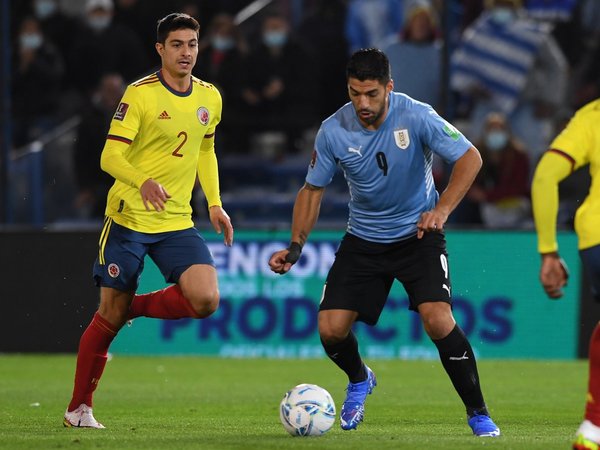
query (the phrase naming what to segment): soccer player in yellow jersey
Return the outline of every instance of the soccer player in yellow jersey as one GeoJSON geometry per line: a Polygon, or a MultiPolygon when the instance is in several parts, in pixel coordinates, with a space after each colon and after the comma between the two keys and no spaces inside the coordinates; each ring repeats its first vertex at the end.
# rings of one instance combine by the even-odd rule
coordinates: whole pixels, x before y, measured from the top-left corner
{"type": "MultiPolygon", "coordinates": [[[[575,170],[588,164],[592,181],[589,194],[576,212],[575,221],[575,228],[578,238],[579,254],[592,282],[592,289],[595,299],[600,300],[600,98],[581,108],[570,121],[564,130],[557,136],[541,159],[535,171],[532,188],[533,211],[538,238],[538,249],[542,256],[542,264],[540,272],[540,280],[545,291],[550,298],[558,298],[562,296],[562,287],[566,284],[568,275],[566,268],[559,256],[556,238],[556,223],[559,199],[558,184],[575,170]]],[[[589,350],[589,374],[588,393],[584,420],[578,430],[573,449],[600,449],[600,324],[597,324],[591,338],[589,350]]]]}
{"type": "Polygon", "coordinates": [[[215,87],[190,75],[198,54],[199,23],[187,14],[173,13],[158,21],[156,49],[163,62],[159,71],[136,82],[128,87],[114,115],[101,159],[102,168],[116,179],[109,192],[105,219],[99,242],[99,252],[94,267],[94,279],[100,287],[100,306],[80,340],[72,399],[66,411],[63,423],[68,427],[105,428],[92,415],[92,396],[104,369],[110,343],[127,320],[140,316],[171,319],[188,317],[205,318],[217,309],[219,301],[217,275],[212,255],[192,222],[190,199],[195,182],[198,178],[208,203],[210,221],[218,233],[223,233],[225,245],[230,246],[233,240],[233,229],[229,217],[222,208],[219,190],[217,161],[214,148],[215,129],[221,117],[222,98],[215,87]],[[135,295],[146,254],[150,256],[160,269],[167,282],[174,284],[162,290],[142,295],[135,295]]]}

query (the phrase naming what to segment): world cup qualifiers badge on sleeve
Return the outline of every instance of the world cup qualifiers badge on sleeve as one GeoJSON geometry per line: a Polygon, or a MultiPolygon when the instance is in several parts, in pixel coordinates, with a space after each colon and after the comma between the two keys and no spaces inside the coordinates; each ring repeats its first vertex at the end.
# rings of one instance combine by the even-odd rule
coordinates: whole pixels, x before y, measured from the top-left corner
{"type": "Polygon", "coordinates": [[[129,106],[127,103],[121,102],[118,106],[114,115],[114,119],[116,120],[123,121],[128,110],[129,106]]]}
{"type": "Polygon", "coordinates": [[[202,125],[207,125],[209,121],[209,112],[207,108],[202,106],[203,107],[198,108],[197,113],[198,120],[199,120],[202,125]]]}

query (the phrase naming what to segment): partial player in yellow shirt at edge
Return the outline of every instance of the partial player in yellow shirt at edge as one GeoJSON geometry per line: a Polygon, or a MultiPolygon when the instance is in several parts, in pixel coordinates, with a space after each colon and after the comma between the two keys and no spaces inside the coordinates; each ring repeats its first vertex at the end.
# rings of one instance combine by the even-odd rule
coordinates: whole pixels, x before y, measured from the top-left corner
{"type": "MultiPolygon", "coordinates": [[[[591,281],[592,292],[595,299],[600,301],[600,98],[582,107],[569,122],[564,130],[557,136],[541,159],[535,171],[532,187],[532,200],[535,223],[538,239],[538,250],[542,257],[540,280],[545,291],[550,298],[557,299],[563,295],[562,288],[567,284],[568,272],[566,266],[560,257],[556,236],[556,225],[559,202],[558,184],[575,170],[588,164],[592,181],[589,193],[575,214],[575,230],[578,237],[578,246],[580,257],[591,281]]],[[[588,391],[584,420],[577,431],[573,449],[598,450],[600,441],[600,325],[596,324],[589,346],[589,368],[588,391]]]]}

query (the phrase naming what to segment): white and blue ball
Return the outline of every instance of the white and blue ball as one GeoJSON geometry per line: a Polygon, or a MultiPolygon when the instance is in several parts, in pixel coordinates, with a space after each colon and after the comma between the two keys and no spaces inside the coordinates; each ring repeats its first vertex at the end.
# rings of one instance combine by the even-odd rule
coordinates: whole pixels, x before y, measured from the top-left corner
{"type": "Polygon", "coordinates": [[[323,434],[330,430],[334,423],[336,411],[334,402],[330,394],[324,389],[319,386],[312,384],[300,384],[287,392],[284,396],[280,404],[280,418],[283,425],[287,432],[294,436],[318,436],[323,434]]]}

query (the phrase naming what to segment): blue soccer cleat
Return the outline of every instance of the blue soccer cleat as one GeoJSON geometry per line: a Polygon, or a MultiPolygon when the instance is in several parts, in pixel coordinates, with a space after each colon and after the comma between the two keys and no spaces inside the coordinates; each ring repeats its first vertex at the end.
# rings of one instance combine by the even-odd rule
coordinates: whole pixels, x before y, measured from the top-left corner
{"type": "Polygon", "coordinates": [[[349,383],[347,389],[347,395],[342,407],[340,415],[341,428],[345,430],[350,430],[354,429],[363,421],[364,415],[364,405],[367,395],[372,393],[373,388],[377,385],[375,374],[373,373],[371,369],[365,366],[367,373],[367,378],[365,381],[356,383],[349,383]]]}
{"type": "Polygon", "coordinates": [[[472,430],[474,435],[481,437],[496,437],[500,435],[500,430],[488,415],[480,414],[476,414],[468,418],[468,423],[472,430]]]}

